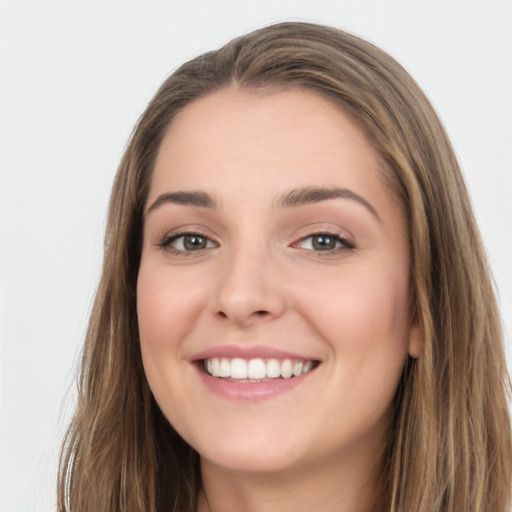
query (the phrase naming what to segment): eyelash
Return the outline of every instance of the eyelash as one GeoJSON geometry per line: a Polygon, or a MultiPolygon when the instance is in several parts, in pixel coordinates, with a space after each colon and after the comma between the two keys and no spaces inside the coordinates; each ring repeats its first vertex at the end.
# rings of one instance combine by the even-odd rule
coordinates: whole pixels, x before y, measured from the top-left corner
{"type": "Polygon", "coordinates": [[[356,248],[355,244],[338,233],[323,231],[309,234],[301,238],[291,246],[294,247],[300,248],[299,245],[310,239],[311,241],[311,245],[314,245],[314,239],[323,237],[331,239],[335,242],[335,248],[323,250],[315,250],[314,248],[308,249],[303,248],[303,250],[315,252],[320,257],[324,256],[335,255],[352,250],[356,248]]]}
{"type": "MultiPolygon", "coordinates": [[[[188,256],[213,248],[218,247],[217,243],[212,241],[209,237],[198,232],[183,232],[166,236],[159,242],[156,245],[172,254],[188,256]],[[197,237],[206,240],[206,247],[202,247],[195,250],[191,249],[180,249],[173,247],[172,243],[183,238],[182,246],[186,237],[197,237]]],[[[315,232],[302,237],[290,247],[300,248],[300,245],[311,238],[311,245],[314,245],[314,238],[318,238],[323,237],[333,239],[337,247],[332,249],[320,250],[310,249],[301,247],[306,251],[316,252],[318,256],[326,256],[338,254],[355,249],[356,245],[338,233],[328,232],[315,232]]]]}
{"type": "Polygon", "coordinates": [[[182,255],[187,256],[207,250],[219,245],[212,241],[209,237],[198,232],[182,232],[166,236],[156,245],[160,247],[173,254],[178,255],[182,255]],[[180,239],[183,239],[182,246],[186,237],[197,237],[206,240],[206,244],[214,244],[209,247],[208,246],[194,250],[179,249],[175,247],[173,247],[172,243],[180,239]]]}

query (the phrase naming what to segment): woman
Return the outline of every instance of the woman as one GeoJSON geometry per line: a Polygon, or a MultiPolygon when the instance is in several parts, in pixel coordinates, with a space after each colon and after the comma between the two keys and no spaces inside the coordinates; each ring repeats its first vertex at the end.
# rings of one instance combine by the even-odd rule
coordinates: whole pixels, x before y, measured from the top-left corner
{"type": "Polygon", "coordinates": [[[460,171],[442,126],[419,87],[393,59],[370,44],[338,30],[309,24],[285,23],[258,30],[181,66],[162,86],[139,121],[119,169],[111,196],[103,272],[90,322],[83,358],[78,408],[69,431],[62,459],[59,510],[229,511],[234,510],[461,511],[505,511],[510,504],[511,448],[506,393],[508,386],[499,319],[484,253],[460,171]]]}

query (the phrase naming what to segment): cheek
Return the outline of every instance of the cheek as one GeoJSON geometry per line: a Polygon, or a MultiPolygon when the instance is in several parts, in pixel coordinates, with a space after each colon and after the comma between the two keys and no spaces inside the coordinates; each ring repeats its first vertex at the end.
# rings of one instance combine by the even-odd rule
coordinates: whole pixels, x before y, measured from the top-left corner
{"type": "Polygon", "coordinates": [[[183,342],[200,313],[203,294],[200,289],[179,273],[173,272],[166,266],[151,264],[152,262],[143,258],[139,271],[137,286],[137,311],[142,359],[147,379],[156,399],[165,411],[166,407],[160,399],[183,385],[183,365],[178,364],[184,359],[183,350],[183,342]]]}
{"type": "MultiPolygon", "coordinates": [[[[408,349],[409,328],[408,277],[366,268],[364,269],[350,269],[328,279],[317,279],[308,284],[309,291],[307,302],[302,299],[301,306],[302,314],[308,318],[309,322],[330,346],[333,359],[337,360],[346,377],[354,380],[363,377],[371,381],[382,380],[381,385],[387,381],[387,375],[400,375],[408,349]]],[[[300,287],[297,292],[300,298],[300,287]]]]}
{"type": "Polygon", "coordinates": [[[143,349],[147,346],[157,350],[164,350],[173,345],[173,340],[183,339],[198,313],[201,291],[186,279],[176,275],[167,268],[160,268],[146,264],[143,259],[140,267],[137,284],[137,310],[140,336],[143,349]]]}
{"type": "Polygon", "coordinates": [[[181,415],[176,419],[176,411],[186,411],[191,407],[187,399],[189,395],[187,373],[189,365],[184,365],[183,342],[198,316],[201,306],[202,295],[201,290],[186,278],[180,278],[180,274],[171,272],[169,268],[151,264],[143,259],[140,266],[137,284],[137,310],[142,359],[146,377],[153,394],[163,413],[172,424],[179,427],[181,415]]]}

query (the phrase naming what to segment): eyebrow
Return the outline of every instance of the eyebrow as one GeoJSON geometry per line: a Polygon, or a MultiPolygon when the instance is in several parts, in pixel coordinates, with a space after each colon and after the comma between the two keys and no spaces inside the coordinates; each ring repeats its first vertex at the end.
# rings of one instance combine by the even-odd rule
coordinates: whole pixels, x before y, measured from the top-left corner
{"type": "Polygon", "coordinates": [[[285,194],[278,200],[277,205],[282,208],[293,208],[316,203],[332,199],[347,199],[355,201],[363,206],[382,223],[382,220],[372,205],[365,199],[349,189],[334,187],[305,187],[303,188],[293,189],[285,194]]]}
{"type": "Polygon", "coordinates": [[[213,209],[216,208],[217,204],[214,198],[205,192],[199,191],[179,191],[175,192],[170,192],[162,194],[150,205],[146,212],[146,215],[152,211],[160,207],[164,204],[169,203],[187,206],[192,206],[204,208],[209,208],[213,209]]]}
{"type": "MultiPolygon", "coordinates": [[[[280,196],[276,203],[277,207],[282,208],[294,208],[317,203],[332,199],[347,199],[355,201],[365,207],[380,222],[382,222],[380,217],[371,204],[364,198],[349,189],[334,187],[310,187],[293,189],[280,196]]],[[[214,197],[203,191],[175,191],[161,194],[149,207],[146,212],[146,215],[158,208],[167,203],[204,208],[213,209],[217,208],[217,202],[214,197]]]]}

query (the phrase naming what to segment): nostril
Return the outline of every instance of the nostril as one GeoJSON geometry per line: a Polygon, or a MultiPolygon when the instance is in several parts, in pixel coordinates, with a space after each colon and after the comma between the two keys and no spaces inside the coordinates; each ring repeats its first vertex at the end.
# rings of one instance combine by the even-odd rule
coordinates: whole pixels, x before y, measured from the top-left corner
{"type": "Polygon", "coordinates": [[[232,310],[228,311],[220,310],[216,311],[215,315],[222,320],[232,320],[238,323],[242,323],[254,321],[260,319],[265,320],[271,317],[271,312],[267,310],[258,310],[246,311],[242,309],[233,308],[232,310]]]}

